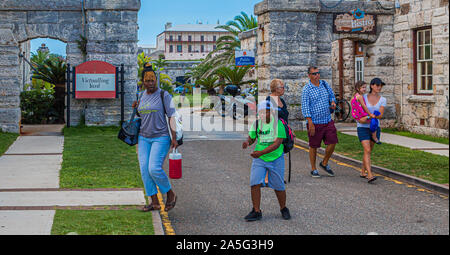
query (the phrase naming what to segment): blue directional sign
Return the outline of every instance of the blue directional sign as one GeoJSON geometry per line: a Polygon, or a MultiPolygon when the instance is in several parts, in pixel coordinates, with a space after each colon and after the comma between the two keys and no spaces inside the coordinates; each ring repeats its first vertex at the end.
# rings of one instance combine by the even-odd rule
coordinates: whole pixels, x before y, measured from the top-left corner
{"type": "Polygon", "coordinates": [[[253,50],[236,50],[235,53],[235,63],[236,67],[247,66],[255,66],[255,54],[253,50]]]}

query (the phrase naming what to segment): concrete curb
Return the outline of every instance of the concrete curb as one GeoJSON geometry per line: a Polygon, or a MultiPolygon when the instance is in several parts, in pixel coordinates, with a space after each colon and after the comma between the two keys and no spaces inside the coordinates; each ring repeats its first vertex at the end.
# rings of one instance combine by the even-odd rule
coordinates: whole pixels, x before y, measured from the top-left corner
{"type": "MultiPolygon", "coordinates": [[[[426,189],[440,193],[449,196],[449,187],[416,177],[412,176],[402,173],[391,170],[380,166],[372,165],[372,171],[390,178],[394,178],[414,185],[422,187],[426,189]]],[[[344,163],[358,167],[362,167],[362,161],[361,161],[344,156],[337,153],[333,153],[332,158],[340,161],[344,163]]],[[[305,148],[309,148],[308,142],[302,140],[295,137],[295,144],[305,147],[305,148]]],[[[319,148],[317,153],[325,154],[325,149],[319,148]]]]}
{"type": "Polygon", "coordinates": [[[152,211],[152,218],[154,230],[154,235],[165,235],[163,226],[161,216],[159,211],[152,211]]]}

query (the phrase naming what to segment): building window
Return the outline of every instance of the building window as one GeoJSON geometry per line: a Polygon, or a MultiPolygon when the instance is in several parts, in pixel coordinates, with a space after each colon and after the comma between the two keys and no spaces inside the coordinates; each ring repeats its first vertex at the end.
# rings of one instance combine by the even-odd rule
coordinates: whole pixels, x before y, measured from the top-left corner
{"type": "Polygon", "coordinates": [[[188,45],[188,52],[192,52],[192,45],[188,45]]]}
{"type": "Polygon", "coordinates": [[[188,41],[191,42],[192,40],[192,36],[190,34],[188,37],[188,41]]]}
{"type": "Polygon", "coordinates": [[[201,42],[205,41],[204,40],[204,35],[201,35],[201,42]]]}
{"type": "Polygon", "coordinates": [[[215,43],[216,39],[216,35],[213,36],[213,40],[215,43]]]}
{"type": "Polygon", "coordinates": [[[177,45],[177,52],[182,52],[182,45],[177,45]]]}
{"type": "Polygon", "coordinates": [[[416,80],[417,92],[420,93],[429,94],[433,92],[432,73],[432,63],[433,65],[432,56],[432,29],[424,29],[416,31],[415,46],[416,51],[415,58],[416,80]]]}
{"type": "Polygon", "coordinates": [[[172,53],[173,51],[173,45],[170,45],[169,48],[169,52],[172,53]]]}
{"type": "Polygon", "coordinates": [[[181,42],[182,40],[182,36],[180,35],[178,35],[178,41],[181,42]]]}
{"type": "Polygon", "coordinates": [[[364,81],[364,57],[355,57],[355,77],[356,81],[364,81]]]}
{"type": "Polygon", "coordinates": [[[169,37],[169,41],[173,41],[173,36],[171,34],[169,37]]]}
{"type": "Polygon", "coordinates": [[[204,45],[201,45],[201,52],[204,52],[204,45]]]}

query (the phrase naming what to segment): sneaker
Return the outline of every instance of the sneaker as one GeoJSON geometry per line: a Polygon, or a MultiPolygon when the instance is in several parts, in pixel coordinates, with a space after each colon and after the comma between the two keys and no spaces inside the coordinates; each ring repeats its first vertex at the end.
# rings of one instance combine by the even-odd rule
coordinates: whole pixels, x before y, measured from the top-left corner
{"type": "Polygon", "coordinates": [[[325,170],[329,176],[333,177],[334,175],[334,173],[329,166],[330,165],[324,166],[321,161],[320,164],[319,164],[322,169],[323,167],[323,170],[325,170]]]}
{"type": "Polygon", "coordinates": [[[288,220],[292,217],[291,216],[288,208],[286,207],[285,207],[281,210],[280,211],[282,215],[283,219],[288,220]]]}
{"type": "Polygon", "coordinates": [[[315,171],[311,171],[311,175],[313,178],[317,178],[321,177],[317,170],[313,170],[315,171]]]}
{"type": "Polygon", "coordinates": [[[253,208],[252,210],[245,218],[245,220],[250,221],[256,221],[261,219],[262,217],[262,212],[256,212],[253,208]]]}

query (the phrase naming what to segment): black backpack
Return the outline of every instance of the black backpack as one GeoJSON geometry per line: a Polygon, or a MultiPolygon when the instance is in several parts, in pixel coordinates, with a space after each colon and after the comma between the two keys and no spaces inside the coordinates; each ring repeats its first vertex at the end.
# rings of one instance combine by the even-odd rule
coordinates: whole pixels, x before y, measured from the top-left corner
{"type": "MultiPolygon", "coordinates": [[[[281,118],[278,119],[282,122],[282,123],[285,129],[286,137],[285,139],[284,137],[282,144],[284,145],[283,148],[283,152],[286,153],[290,152],[294,146],[294,134],[292,130],[285,120],[281,118]]],[[[256,120],[256,137],[258,137],[258,120],[256,120]]]]}

